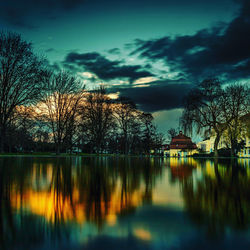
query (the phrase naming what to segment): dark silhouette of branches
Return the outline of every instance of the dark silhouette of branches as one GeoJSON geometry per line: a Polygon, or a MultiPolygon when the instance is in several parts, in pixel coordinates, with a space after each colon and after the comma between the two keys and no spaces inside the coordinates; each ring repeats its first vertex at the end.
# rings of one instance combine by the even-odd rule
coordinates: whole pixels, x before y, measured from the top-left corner
{"type": "Polygon", "coordinates": [[[224,112],[227,108],[227,96],[222,88],[222,83],[217,79],[207,79],[202,82],[198,85],[196,89],[192,90],[187,96],[184,103],[184,111],[182,115],[181,122],[183,127],[185,131],[192,133],[194,127],[197,133],[207,131],[215,133],[214,152],[215,157],[218,157],[218,145],[223,132],[226,130],[228,123],[232,121],[233,117],[232,115],[227,117],[224,112]]]}
{"type": "Polygon", "coordinates": [[[227,87],[225,90],[225,97],[226,105],[222,106],[226,109],[222,111],[225,115],[227,120],[229,121],[227,125],[226,135],[230,142],[231,156],[235,156],[239,148],[239,144],[247,134],[247,123],[249,124],[250,99],[250,91],[248,86],[241,84],[237,83],[227,87]],[[247,118],[247,113],[248,115],[248,121],[247,118]]]}
{"type": "Polygon", "coordinates": [[[94,91],[88,93],[86,99],[81,108],[80,114],[81,116],[81,125],[83,133],[86,137],[91,146],[91,152],[100,153],[104,150],[107,137],[110,131],[114,125],[113,121],[112,108],[112,103],[109,97],[105,93],[105,88],[101,87],[94,91]]]}
{"type": "Polygon", "coordinates": [[[62,145],[71,140],[74,133],[75,123],[76,117],[78,113],[81,102],[84,96],[84,87],[82,83],[68,73],[63,71],[56,74],[49,73],[45,76],[44,81],[45,85],[43,97],[42,102],[40,106],[41,114],[41,119],[47,122],[51,130],[57,153],[59,154],[61,150],[62,145]]]}
{"type": "Polygon", "coordinates": [[[33,53],[31,44],[21,39],[21,36],[15,33],[7,32],[1,32],[0,35],[0,152],[4,151],[6,132],[8,126],[11,118],[16,107],[22,105],[28,105],[36,103],[40,96],[42,87],[40,83],[42,72],[43,61],[40,59],[33,53]]]}

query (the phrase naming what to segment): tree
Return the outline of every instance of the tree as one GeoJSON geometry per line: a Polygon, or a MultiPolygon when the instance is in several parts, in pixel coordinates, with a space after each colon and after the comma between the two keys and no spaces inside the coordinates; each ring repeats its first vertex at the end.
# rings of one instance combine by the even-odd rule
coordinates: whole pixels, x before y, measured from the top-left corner
{"type": "Polygon", "coordinates": [[[33,131],[33,139],[35,143],[36,148],[34,149],[37,151],[49,151],[53,148],[52,147],[51,143],[52,141],[49,134],[50,134],[50,130],[46,120],[44,120],[40,119],[39,114],[38,116],[36,111],[36,115],[34,119],[35,121],[35,127],[33,131]]]}
{"type": "Polygon", "coordinates": [[[114,116],[116,119],[118,126],[119,131],[120,129],[121,135],[121,141],[123,148],[124,154],[128,154],[130,150],[131,141],[131,137],[132,131],[136,131],[136,124],[138,125],[137,119],[138,117],[138,113],[136,107],[136,105],[128,98],[123,97],[118,100],[118,101],[115,106],[114,111],[114,116]]]}
{"type": "Polygon", "coordinates": [[[34,130],[36,126],[36,122],[35,118],[36,114],[35,112],[35,108],[30,106],[17,106],[14,112],[7,130],[6,136],[6,140],[8,143],[10,153],[12,150],[17,151],[21,150],[22,151],[29,151],[33,150],[34,143],[33,138],[34,130]]]}
{"type": "Polygon", "coordinates": [[[168,133],[168,137],[170,140],[174,137],[177,136],[178,133],[176,129],[172,128],[171,128],[166,132],[168,133]]]}
{"type": "Polygon", "coordinates": [[[90,145],[92,153],[94,151],[98,153],[102,152],[105,147],[106,149],[106,141],[110,131],[114,125],[112,110],[112,103],[110,99],[106,94],[105,88],[101,87],[94,91],[88,93],[84,104],[82,105],[80,113],[81,113],[81,121],[82,133],[86,136],[85,139],[89,140],[90,145]]]}
{"type": "Polygon", "coordinates": [[[23,40],[19,34],[8,32],[1,32],[0,35],[0,151],[3,152],[4,150],[7,126],[8,127],[12,116],[16,107],[22,105],[29,105],[37,102],[40,96],[42,86],[40,83],[42,71],[43,61],[41,60],[33,53],[31,44],[23,40]]]}
{"type": "Polygon", "coordinates": [[[223,113],[228,121],[226,132],[226,136],[230,140],[231,155],[233,158],[237,153],[238,143],[244,138],[247,132],[247,128],[246,127],[249,122],[249,117],[248,115],[248,121],[244,121],[247,117],[246,115],[249,114],[250,108],[250,96],[249,87],[242,84],[235,84],[228,86],[225,90],[225,94],[224,92],[225,97],[224,99],[226,103],[221,107],[224,107],[223,113]]]}
{"type": "Polygon", "coordinates": [[[59,154],[62,148],[62,145],[67,146],[71,140],[74,132],[75,126],[75,122],[80,106],[82,100],[84,96],[84,87],[81,82],[66,72],[62,71],[56,74],[52,74],[50,71],[44,78],[44,83],[45,85],[42,103],[39,106],[41,119],[47,122],[51,130],[53,136],[53,140],[55,144],[57,154],[59,154]]]}
{"type": "Polygon", "coordinates": [[[218,158],[218,146],[220,139],[228,124],[233,120],[233,116],[231,115],[227,117],[223,111],[226,110],[227,100],[227,96],[222,88],[221,83],[218,79],[207,79],[202,82],[194,89],[188,94],[184,101],[184,109],[181,120],[182,125],[185,131],[192,133],[194,127],[197,133],[209,131],[209,132],[214,131],[215,135],[214,150],[214,156],[218,158]]]}
{"type": "Polygon", "coordinates": [[[161,134],[157,133],[157,129],[155,125],[153,123],[153,118],[152,114],[143,112],[140,112],[139,116],[141,128],[142,132],[141,130],[140,140],[143,146],[143,152],[147,154],[149,154],[151,149],[159,149],[162,145],[163,141],[163,137],[161,134]]]}

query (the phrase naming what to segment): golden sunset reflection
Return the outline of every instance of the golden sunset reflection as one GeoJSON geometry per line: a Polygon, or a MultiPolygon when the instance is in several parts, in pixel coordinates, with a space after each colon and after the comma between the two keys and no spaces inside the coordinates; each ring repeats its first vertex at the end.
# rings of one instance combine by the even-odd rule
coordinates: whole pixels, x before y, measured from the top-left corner
{"type": "MultiPolygon", "coordinates": [[[[158,206],[177,211],[183,211],[188,208],[191,212],[195,207],[191,204],[202,205],[195,201],[196,194],[198,199],[200,199],[197,187],[204,189],[204,192],[208,192],[206,185],[208,183],[216,188],[218,181],[223,181],[225,188],[230,185],[228,176],[232,175],[231,171],[225,164],[213,162],[209,160],[204,161],[192,159],[182,159],[173,158],[164,160],[148,159],[140,165],[138,160],[133,160],[133,165],[129,162],[120,162],[112,166],[108,159],[91,160],[93,159],[78,161],[74,160],[65,162],[61,160],[53,162],[35,162],[26,169],[21,182],[18,178],[14,178],[12,183],[10,183],[10,206],[18,213],[28,213],[39,217],[43,219],[49,224],[55,225],[58,224],[75,223],[82,226],[90,223],[95,225],[99,228],[103,228],[105,225],[114,228],[119,225],[120,218],[134,214],[136,210],[148,205],[158,206]]],[[[147,241],[151,241],[154,233],[137,223],[132,230],[134,236],[140,240],[147,241]]],[[[249,176],[249,168],[246,168],[246,175],[249,176]]],[[[211,204],[205,206],[212,210],[211,204]]]]}
{"type": "Polygon", "coordinates": [[[152,237],[150,232],[142,228],[135,228],[134,231],[134,235],[141,240],[143,240],[147,241],[151,240],[152,237]]]}
{"type": "Polygon", "coordinates": [[[236,162],[222,160],[218,161],[198,159],[184,159],[172,158],[168,159],[152,158],[145,158],[81,157],[61,158],[14,159],[6,159],[2,161],[0,189],[2,188],[0,209],[3,217],[11,226],[6,227],[4,223],[0,224],[8,234],[11,241],[15,236],[13,232],[21,232],[25,235],[27,229],[39,241],[41,237],[44,243],[47,239],[58,239],[58,237],[69,237],[80,244],[92,246],[94,239],[104,241],[115,238],[120,242],[126,244],[127,240],[137,242],[145,246],[152,244],[161,239],[163,235],[167,235],[175,242],[174,235],[181,235],[185,232],[195,233],[196,227],[203,228],[203,232],[211,237],[222,235],[226,228],[233,230],[244,230],[248,227],[250,220],[248,213],[249,209],[249,167],[245,167],[245,162],[239,161],[237,167],[233,166],[236,162]]]}
{"type": "MultiPolygon", "coordinates": [[[[170,167],[170,171],[165,171],[153,188],[152,183],[141,182],[133,187],[134,183],[129,183],[130,177],[121,174],[115,180],[111,177],[104,180],[107,188],[107,193],[95,190],[95,179],[91,180],[88,171],[80,177],[76,167],[71,169],[70,176],[66,176],[62,167],[56,167],[50,163],[45,166],[41,166],[36,163],[32,166],[30,182],[27,183],[24,190],[20,193],[13,187],[11,194],[11,204],[13,208],[26,210],[35,215],[44,217],[46,221],[54,223],[59,221],[64,222],[70,221],[82,224],[89,220],[101,224],[104,222],[111,226],[115,225],[117,220],[117,216],[128,212],[141,205],[145,199],[150,199],[155,204],[174,207],[178,209],[183,209],[184,204],[179,183],[182,179],[190,177],[194,168],[202,168],[194,159],[183,159],[171,158],[168,162],[164,162],[163,166],[170,167]],[[172,177],[173,180],[178,179],[179,181],[170,183],[169,181],[172,177]],[[82,188],[80,185],[81,181],[86,182],[82,188]],[[67,182],[71,184],[67,188],[67,182]]],[[[213,166],[208,164],[206,170],[206,175],[215,176],[213,166]]],[[[136,235],[143,235],[139,230],[136,235]]],[[[150,159],[152,165],[155,159],[150,159]]]]}
{"type": "Polygon", "coordinates": [[[75,172],[72,173],[72,185],[70,194],[65,194],[63,189],[58,188],[55,184],[55,181],[64,182],[63,177],[61,172],[55,179],[55,169],[50,165],[45,169],[37,168],[36,164],[32,170],[32,176],[31,181],[22,193],[18,192],[13,187],[11,194],[11,203],[12,207],[18,210],[26,210],[36,215],[44,217],[48,222],[54,223],[59,221],[66,222],[68,221],[75,222],[82,224],[87,220],[94,221],[96,216],[101,216],[102,221],[106,221],[110,226],[115,225],[118,215],[136,207],[143,203],[142,202],[144,191],[144,185],[139,186],[136,190],[130,191],[124,189],[124,184],[119,177],[114,185],[108,199],[102,195],[95,200],[95,197],[89,197],[87,191],[79,188],[75,172]]]}

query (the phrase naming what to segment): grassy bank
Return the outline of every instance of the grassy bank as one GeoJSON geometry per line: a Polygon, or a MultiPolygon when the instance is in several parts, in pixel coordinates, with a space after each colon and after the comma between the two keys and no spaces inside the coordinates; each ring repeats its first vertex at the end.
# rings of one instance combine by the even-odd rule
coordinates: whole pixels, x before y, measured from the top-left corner
{"type": "Polygon", "coordinates": [[[99,156],[97,157],[103,156],[122,157],[150,157],[147,155],[134,155],[116,154],[107,154],[109,153],[103,154],[98,154],[80,153],[71,153],[73,154],[68,153],[64,153],[58,154],[51,152],[35,152],[33,153],[0,153],[0,157],[22,156],[31,157],[66,157],[83,156],[94,157],[99,156]]]}

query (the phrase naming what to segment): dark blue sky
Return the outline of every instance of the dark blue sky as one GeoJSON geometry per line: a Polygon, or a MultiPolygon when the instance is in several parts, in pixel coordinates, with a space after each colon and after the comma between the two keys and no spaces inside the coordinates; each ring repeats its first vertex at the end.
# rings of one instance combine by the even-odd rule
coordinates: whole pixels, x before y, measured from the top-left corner
{"type": "Polygon", "coordinates": [[[131,97],[141,109],[152,112],[161,131],[165,131],[172,126],[177,126],[182,106],[181,99],[196,83],[208,77],[219,77],[223,80],[230,82],[235,81],[245,81],[249,78],[250,62],[250,0],[212,0],[208,1],[194,0],[128,0],[124,1],[110,0],[0,0],[0,29],[15,31],[22,34],[23,38],[33,43],[36,52],[46,56],[51,66],[56,69],[63,68],[71,71],[83,79],[90,90],[101,84],[105,84],[110,92],[116,96],[121,95],[131,97]]]}

